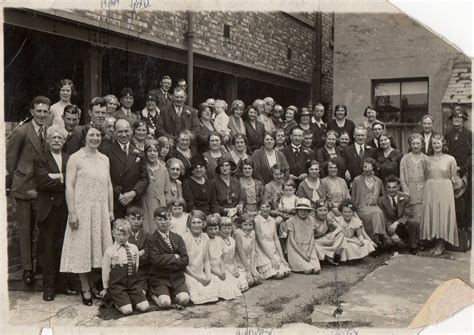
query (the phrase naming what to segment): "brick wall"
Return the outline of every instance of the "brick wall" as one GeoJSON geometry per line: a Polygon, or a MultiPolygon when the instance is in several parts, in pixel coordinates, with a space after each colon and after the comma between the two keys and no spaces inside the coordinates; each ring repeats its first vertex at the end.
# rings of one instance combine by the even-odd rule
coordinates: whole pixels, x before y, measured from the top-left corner
{"type": "MultiPolygon", "coordinates": [[[[310,82],[314,65],[315,30],[306,24],[281,12],[195,12],[194,17],[194,47],[197,52],[201,51],[217,57],[223,57],[230,61],[236,61],[294,77],[310,82]],[[224,24],[230,25],[230,38],[223,38],[224,24]],[[292,48],[292,60],[287,59],[287,47],[292,48]]],[[[185,44],[184,34],[187,28],[187,18],[185,12],[174,12],[142,11],[135,12],[123,11],[109,11],[63,10],[75,16],[79,22],[81,18],[87,18],[99,23],[102,28],[117,27],[128,30],[131,36],[142,38],[158,39],[170,45],[184,48],[185,44]]],[[[324,14],[323,33],[328,42],[331,37],[332,16],[324,14]]],[[[305,18],[314,22],[316,13],[301,13],[305,18]]],[[[329,43],[324,43],[324,47],[329,47],[329,43]]],[[[328,49],[327,54],[332,53],[332,49],[328,49]]],[[[57,16],[63,11],[56,11],[57,16]]]]}
{"type": "Polygon", "coordinates": [[[323,13],[322,18],[322,28],[323,30],[322,35],[323,39],[322,44],[322,75],[323,73],[322,82],[322,100],[329,105],[328,106],[327,110],[331,110],[332,106],[333,92],[333,74],[334,52],[333,54],[334,46],[332,33],[333,19],[333,14],[323,13]]]}

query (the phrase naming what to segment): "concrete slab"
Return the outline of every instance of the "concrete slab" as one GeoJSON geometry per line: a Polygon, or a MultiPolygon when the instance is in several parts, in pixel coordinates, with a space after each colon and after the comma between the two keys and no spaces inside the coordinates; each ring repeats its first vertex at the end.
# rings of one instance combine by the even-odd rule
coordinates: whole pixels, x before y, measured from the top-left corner
{"type": "Polygon", "coordinates": [[[468,262],[464,260],[455,260],[407,255],[399,255],[390,259],[385,266],[378,268],[367,276],[363,281],[353,287],[341,297],[343,309],[348,311],[355,322],[369,324],[373,327],[407,327],[417,314],[438,285],[449,279],[458,278],[469,284],[469,278],[470,267],[468,262]]]}

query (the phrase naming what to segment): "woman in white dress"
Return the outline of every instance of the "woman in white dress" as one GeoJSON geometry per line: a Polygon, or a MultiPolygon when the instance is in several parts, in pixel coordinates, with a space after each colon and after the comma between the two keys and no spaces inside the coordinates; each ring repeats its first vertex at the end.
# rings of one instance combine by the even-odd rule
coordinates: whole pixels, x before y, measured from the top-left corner
{"type": "Polygon", "coordinates": [[[82,133],[82,138],[85,146],[69,157],[66,173],[66,198],[69,214],[62,253],[60,271],[78,273],[81,280],[83,304],[92,306],[92,298],[89,281],[89,274],[93,268],[101,268],[103,254],[108,247],[112,245],[112,241],[110,221],[113,220],[113,190],[109,172],[109,161],[107,157],[98,151],[102,136],[101,130],[90,125],[86,125],[82,133]]]}

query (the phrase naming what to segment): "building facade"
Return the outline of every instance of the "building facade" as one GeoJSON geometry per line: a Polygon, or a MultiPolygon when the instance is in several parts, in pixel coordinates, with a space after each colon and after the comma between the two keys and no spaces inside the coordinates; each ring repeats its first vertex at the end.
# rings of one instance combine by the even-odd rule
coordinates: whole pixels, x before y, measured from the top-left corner
{"type": "MultiPolygon", "coordinates": [[[[374,105],[379,112],[378,119],[384,121],[400,147],[406,151],[408,135],[416,129],[422,115],[428,114],[433,115],[435,131],[442,132],[446,127],[448,109],[443,109],[443,100],[454,72],[459,67],[469,74],[463,74],[464,86],[468,85],[470,90],[470,81],[471,63],[469,58],[442,38],[404,14],[372,13],[341,13],[335,15],[334,87],[333,104],[345,104],[349,110],[349,117],[357,124],[364,122],[363,112],[366,106],[374,105]]],[[[471,106],[473,97],[462,94],[462,101],[451,94],[454,98],[448,101],[454,104],[458,102],[471,106]]]]}
{"type": "MultiPolygon", "coordinates": [[[[46,95],[54,102],[59,101],[59,81],[64,78],[73,79],[78,94],[71,101],[85,111],[92,97],[110,94],[118,95],[124,86],[133,88],[136,95],[134,109],[139,110],[144,107],[147,91],[158,87],[162,75],[170,75],[174,83],[181,78],[189,80],[188,63],[192,61],[192,103],[195,107],[209,97],[225,99],[228,103],[237,98],[248,104],[259,98],[270,96],[285,107],[291,104],[299,107],[321,102],[331,109],[333,74],[333,15],[326,13],[244,12],[184,12],[80,10],[38,10],[6,8],[4,12],[5,106],[5,117],[7,133],[16,123],[29,115],[29,104],[35,95],[46,95]]],[[[19,268],[18,232],[13,205],[9,202],[8,215],[9,270],[13,271],[19,268]]],[[[87,113],[83,113],[82,123],[87,122],[87,113]]]]}

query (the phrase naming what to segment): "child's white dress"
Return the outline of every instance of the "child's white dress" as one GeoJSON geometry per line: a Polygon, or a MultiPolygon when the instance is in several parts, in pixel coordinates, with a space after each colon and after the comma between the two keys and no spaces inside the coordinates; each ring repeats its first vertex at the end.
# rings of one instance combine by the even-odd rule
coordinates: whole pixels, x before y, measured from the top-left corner
{"type": "MultiPolygon", "coordinates": [[[[216,276],[217,275],[212,274],[213,280],[218,288],[218,294],[219,298],[226,300],[230,300],[236,297],[241,296],[241,292],[238,286],[238,283],[235,277],[230,273],[224,269],[226,277],[222,280],[216,276]]],[[[217,236],[213,239],[209,239],[209,254],[211,269],[216,268],[220,268],[223,261],[223,256],[224,242],[220,236],[217,236]]]]}
{"type": "MultiPolygon", "coordinates": [[[[209,237],[202,232],[199,238],[195,238],[190,232],[186,232],[183,238],[187,251],[189,259],[188,269],[194,273],[201,276],[205,276],[204,267],[204,260],[205,256],[209,251],[209,237]]],[[[191,301],[195,304],[201,304],[218,300],[218,288],[212,275],[211,277],[211,282],[206,286],[205,286],[191,276],[185,273],[186,282],[189,292],[191,301]]]]}
{"type": "Polygon", "coordinates": [[[296,272],[300,272],[312,270],[319,270],[321,269],[314,241],[315,218],[309,215],[305,220],[303,220],[295,214],[288,221],[288,231],[293,233],[295,243],[304,254],[309,253],[309,261],[306,260],[298,253],[289,240],[287,245],[288,249],[288,260],[291,270],[296,272]]]}
{"type": "MultiPolygon", "coordinates": [[[[274,219],[269,215],[266,219],[259,214],[254,219],[255,224],[255,228],[259,227],[262,233],[261,242],[270,252],[270,256],[272,257],[276,256],[280,259],[275,243],[279,243],[278,241],[274,242],[274,236],[276,229],[276,224],[274,219]]],[[[271,260],[264,252],[260,247],[257,241],[256,250],[256,265],[257,271],[261,274],[264,279],[267,279],[278,274],[282,276],[285,272],[289,272],[290,270],[282,260],[280,261],[280,265],[278,269],[273,268],[271,260]]]]}
{"type": "Polygon", "coordinates": [[[188,228],[186,224],[187,222],[188,217],[189,213],[184,213],[178,218],[171,216],[170,221],[171,225],[170,226],[170,231],[172,231],[178,234],[179,234],[182,238],[187,231],[188,233],[188,228]]]}
{"type": "Polygon", "coordinates": [[[231,237],[226,238],[222,238],[224,243],[223,248],[223,257],[224,267],[228,273],[230,273],[237,282],[238,287],[240,291],[244,291],[249,288],[247,280],[245,274],[243,277],[240,273],[237,268],[236,261],[236,254],[235,256],[236,248],[236,241],[231,237]],[[235,278],[232,274],[236,272],[237,270],[239,274],[239,277],[235,278]]]}
{"type": "MultiPolygon", "coordinates": [[[[249,234],[245,234],[242,229],[239,228],[234,231],[233,235],[234,237],[234,242],[236,236],[239,236],[242,242],[242,246],[243,252],[247,261],[249,265],[251,264],[252,244],[255,239],[255,232],[253,229],[249,234]]],[[[240,272],[240,276],[246,278],[247,272],[243,263],[241,259],[240,253],[236,251],[236,258],[238,271],[240,272]]],[[[247,284],[248,286],[248,281],[247,284]]]]}
{"type": "Polygon", "coordinates": [[[355,234],[356,230],[360,228],[364,229],[362,222],[359,218],[353,216],[350,223],[348,223],[344,220],[342,216],[338,216],[340,217],[335,217],[336,222],[342,229],[343,234],[345,238],[344,239],[340,247],[341,261],[345,261],[355,259],[360,259],[366,256],[375,250],[372,244],[368,240],[364,239],[363,242],[363,246],[359,246],[359,239],[355,234]]]}

